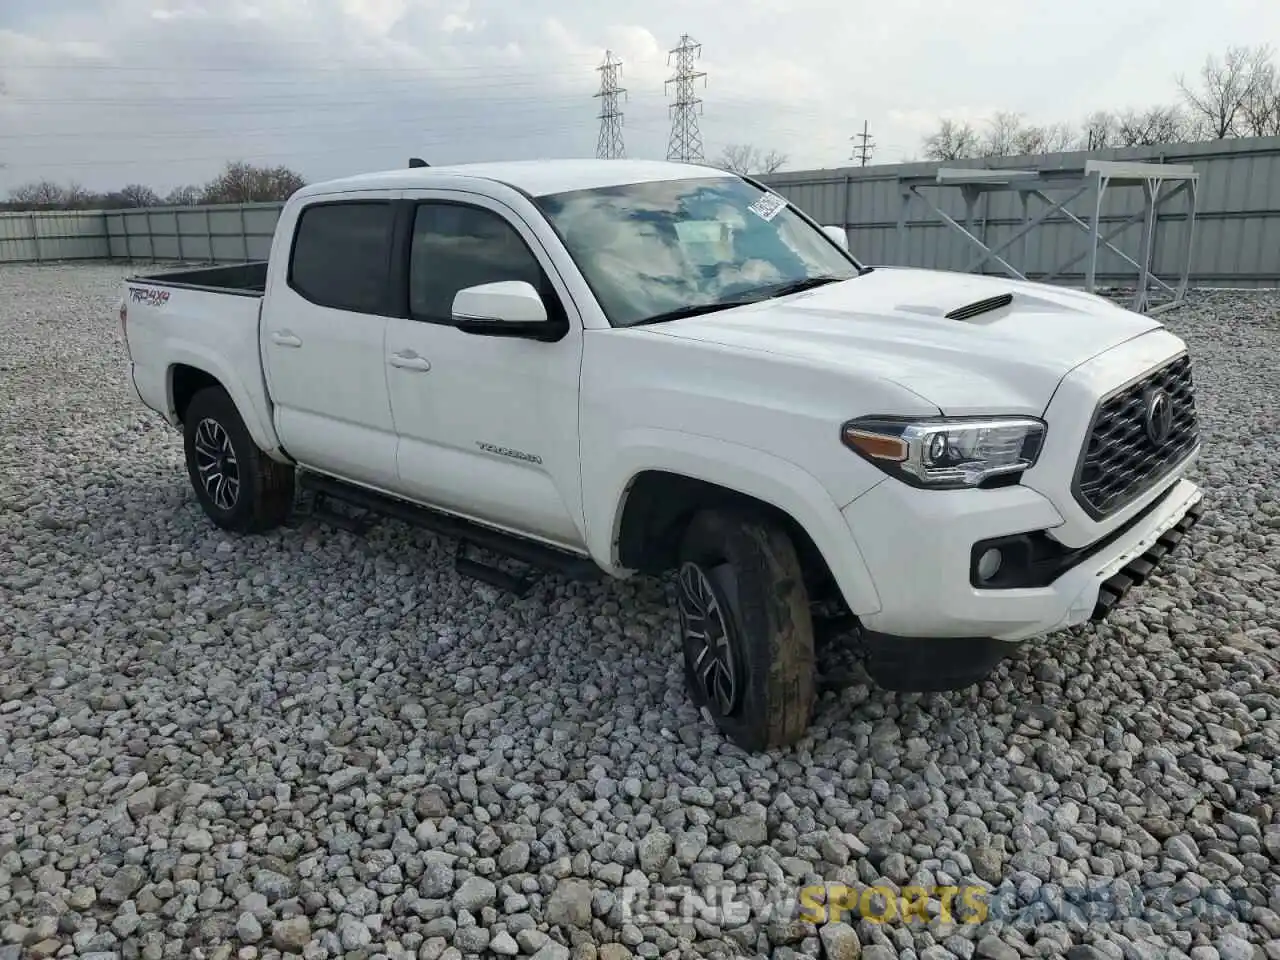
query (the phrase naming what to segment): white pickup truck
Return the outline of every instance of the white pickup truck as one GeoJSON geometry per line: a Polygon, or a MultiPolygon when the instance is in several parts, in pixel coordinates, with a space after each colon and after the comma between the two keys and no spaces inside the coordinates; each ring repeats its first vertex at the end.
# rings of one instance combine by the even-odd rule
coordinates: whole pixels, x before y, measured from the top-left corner
{"type": "Polygon", "coordinates": [[[840,229],[821,226],[760,183],[704,166],[660,162],[563,160],[402,169],[318,184],[297,191],[282,209],[267,262],[130,277],[119,312],[138,398],[184,432],[187,467],[198,501],[215,525],[245,534],[268,529],[289,517],[298,485],[314,492],[316,510],[338,523],[337,503],[422,524],[458,538],[460,572],[521,590],[528,580],[461,552],[472,545],[572,575],[673,574],[689,694],[724,735],[749,751],[794,743],[808,726],[815,697],[814,624],[834,610],[862,634],[870,677],[893,690],[944,690],[980,681],[1014,643],[1102,617],[1199,519],[1202,493],[1185,475],[1201,443],[1187,347],[1158,322],[1079,291],[973,275],[861,265],[840,229]]]}

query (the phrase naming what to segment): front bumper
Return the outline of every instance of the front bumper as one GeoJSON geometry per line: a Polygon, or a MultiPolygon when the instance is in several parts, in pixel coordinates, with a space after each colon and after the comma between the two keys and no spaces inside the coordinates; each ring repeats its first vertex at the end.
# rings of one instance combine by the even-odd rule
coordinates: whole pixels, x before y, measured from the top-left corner
{"type": "Polygon", "coordinates": [[[1203,492],[1191,481],[1179,479],[1151,494],[1153,505],[1121,533],[1108,536],[1096,550],[1083,549],[1081,558],[1044,586],[985,590],[971,585],[972,545],[989,538],[1055,528],[1064,520],[1047,497],[1022,485],[979,491],[922,491],[888,479],[844,508],[843,515],[865,559],[882,603],[879,612],[861,617],[865,630],[900,637],[964,638],[985,637],[1017,642],[1105,616],[1132,586],[1142,581],[1201,516],[1203,492]]]}

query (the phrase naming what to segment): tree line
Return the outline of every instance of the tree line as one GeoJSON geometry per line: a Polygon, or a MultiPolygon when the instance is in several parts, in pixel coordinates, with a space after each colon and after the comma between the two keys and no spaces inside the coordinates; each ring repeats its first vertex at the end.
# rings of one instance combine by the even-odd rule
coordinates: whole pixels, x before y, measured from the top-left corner
{"type": "Polygon", "coordinates": [[[1230,47],[1221,58],[1208,56],[1196,77],[1177,77],[1180,99],[1172,103],[1117,111],[1096,111],[1079,124],[1057,123],[1043,126],[1026,123],[1021,113],[998,112],[980,129],[967,122],[946,119],[922,141],[924,158],[933,161],[1031,155],[1074,150],[1091,150],[1258,136],[1280,136],[1280,68],[1269,45],[1230,47]]]}
{"type": "Polygon", "coordinates": [[[244,203],[284,200],[307,183],[302,176],[285,166],[259,167],[240,161],[228,162],[223,172],[205,184],[179,186],[163,196],[144,184],[129,184],[117,190],[93,193],[75,182],[63,184],[48,179],[22,185],[10,191],[8,200],[0,203],[0,210],[71,210],[139,208],[158,206],[192,206],[206,204],[244,203]]]}

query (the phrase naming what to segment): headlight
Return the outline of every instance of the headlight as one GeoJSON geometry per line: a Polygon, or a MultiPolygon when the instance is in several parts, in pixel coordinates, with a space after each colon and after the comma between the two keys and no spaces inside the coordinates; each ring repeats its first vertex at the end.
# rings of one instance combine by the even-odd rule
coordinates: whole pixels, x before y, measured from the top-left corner
{"type": "Polygon", "coordinates": [[[951,489],[977,486],[992,478],[1022,472],[1034,464],[1040,451],[1046,428],[1042,421],[1030,418],[938,418],[923,420],[905,420],[888,417],[863,417],[844,423],[841,437],[845,444],[884,471],[914,486],[935,489],[951,489]]]}

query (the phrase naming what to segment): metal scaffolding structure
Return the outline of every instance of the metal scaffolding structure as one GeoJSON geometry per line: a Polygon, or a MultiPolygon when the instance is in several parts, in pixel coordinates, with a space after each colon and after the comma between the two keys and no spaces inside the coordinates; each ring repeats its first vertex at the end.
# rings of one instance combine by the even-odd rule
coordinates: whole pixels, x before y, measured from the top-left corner
{"type": "Polygon", "coordinates": [[[907,216],[912,199],[918,197],[949,227],[980,251],[964,269],[969,273],[992,261],[1013,278],[1025,281],[1031,232],[1052,218],[1064,218],[1088,235],[1086,248],[1036,280],[1051,282],[1083,259],[1085,290],[1095,292],[1099,248],[1106,248],[1137,270],[1136,291],[1130,309],[1154,315],[1182,304],[1187,289],[1193,248],[1198,173],[1191,165],[1089,160],[1082,167],[1046,170],[959,169],[941,168],[932,175],[899,177],[898,262],[906,263],[907,216]],[[1186,229],[1176,286],[1155,275],[1152,268],[1154,234],[1160,208],[1173,198],[1187,196],[1186,229]],[[977,235],[977,202],[987,194],[1017,192],[1022,204],[1022,227],[993,248],[977,235]],[[1139,187],[1142,191],[1142,207],[1106,232],[1102,233],[1102,204],[1108,188],[1139,187]],[[958,222],[921,190],[926,188],[959,188],[965,203],[965,225],[958,222]],[[1142,226],[1137,260],[1118,248],[1112,241],[1136,222],[1142,226]],[[1075,216],[1067,205],[1087,195],[1092,200],[1093,218],[1075,216]],[[1022,241],[1022,270],[1016,269],[1002,253],[1022,241]],[[1172,299],[1154,306],[1151,302],[1153,288],[1165,291],[1172,299]],[[1031,200],[1043,203],[1043,208],[1032,217],[1031,200]],[[1049,191],[1059,192],[1058,199],[1050,199],[1049,191]]]}

